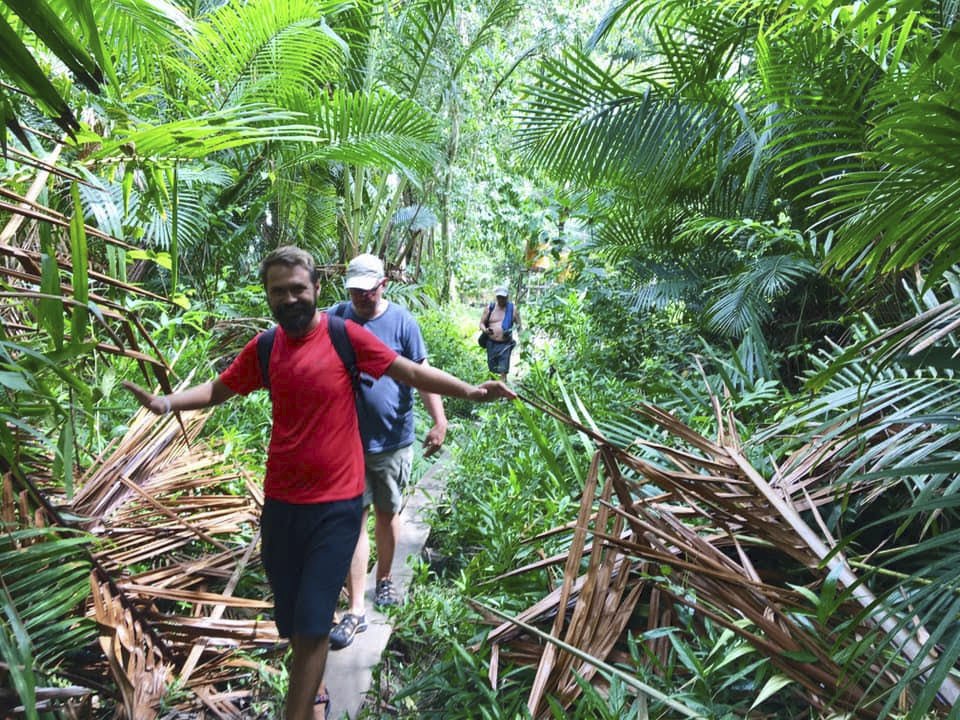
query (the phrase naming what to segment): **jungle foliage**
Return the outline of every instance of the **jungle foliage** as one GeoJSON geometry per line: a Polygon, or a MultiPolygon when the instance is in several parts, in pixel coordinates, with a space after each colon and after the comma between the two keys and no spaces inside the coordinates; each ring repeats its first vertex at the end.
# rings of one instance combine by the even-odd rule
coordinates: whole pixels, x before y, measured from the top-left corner
{"type": "Polygon", "coordinates": [[[0,5],[0,108],[4,161],[0,190],[0,464],[0,707],[4,713],[85,717],[276,716],[284,683],[256,551],[259,454],[269,430],[266,397],[152,424],[117,389],[120,379],[142,376],[165,391],[217,371],[266,321],[254,275],[258,257],[279,243],[299,243],[324,261],[324,302],[336,301],[343,262],[359,250],[379,253],[390,267],[395,297],[417,309],[438,365],[466,378],[482,379],[472,324],[491,286],[509,280],[523,309],[518,400],[509,412],[456,406],[455,465],[433,520],[430,561],[420,563],[369,717],[959,717],[960,675],[958,524],[958,198],[956,3],[621,0],[598,14],[592,5],[434,0],[385,4],[334,0],[4,0],[0,5]]]}

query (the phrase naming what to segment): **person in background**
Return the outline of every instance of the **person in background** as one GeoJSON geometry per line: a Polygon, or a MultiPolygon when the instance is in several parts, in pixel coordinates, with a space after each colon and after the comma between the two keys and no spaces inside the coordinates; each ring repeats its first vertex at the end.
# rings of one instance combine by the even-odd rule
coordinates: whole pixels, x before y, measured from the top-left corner
{"type": "MultiPolygon", "coordinates": [[[[361,438],[363,443],[366,482],[361,530],[346,583],[350,606],[330,633],[330,647],[335,650],[351,645],[355,634],[367,630],[364,588],[370,554],[370,541],[366,530],[369,507],[373,505],[375,513],[374,537],[377,551],[376,579],[374,605],[379,608],[394,606],[400,601],[391,577],[391,569],[399,536],[399,519],[404,489],[410,477],[415,436],[413,388],[386,375],[368,386],[363,386],[357,403],[361,438]]],[[[348,263],[344,281],[350,300],[336,305],[327,311],[363,325],[399,355],[416,363],[427,364],[427,351],[419,326],[409,311],[384,297],[388,282],[382,261],[373,254],[360,254],[348,263]]],[[[440,450],[446,436],[447,422],[440,395],[420,390],[419,395],[433,423],[424,440],[424,456],[428,457],[440,450]]]]}
{"type": "MultiPolygon", "coordinates": [[[[273,422],[267,454],[261,522],[262,558],[274,599],[276,625],[281,637],[289,638],[292,650],[285,720],[313,720],[322,706],[325,717],[330,696],[318,693],[322,684],[335,608],[357,543],[363,507],[364,467],[352,378],[330,339],[328,315],[317,308],[319,281],[313,257],[298,247],[284,246],[273,251],[261,262],[260,275],[269,307],[278,324],[268,362],[273,422]]],[[[359,370],[377,379],[385,375],[419,390],[480,401],[517,397],[503,382],[487,382],[474,387],[443,371],[401,357],[361,326],[347,320],[345,328],[359,370]]],[[[123,383],[141,405],[157,415],[212,406],[265,387],[257,346],[257,336],[249,341],[228,368],[215,379],[168,395],[155,395],[131,382],[123,383]]]]}
{"type": "Polygon", "coordinates": [[[485,308],[481,316],[479,327],[488,336],[486,347],[488,367],[491,373],[499,375],[501,381],[505,381],[510,365],[510,358],[515,346],[514,331],[519,329],[521,323],[519,313],[513,303],[508,300],[509,292],[507,286],[499,286],[494,292],[496,299],[485,308]]]}

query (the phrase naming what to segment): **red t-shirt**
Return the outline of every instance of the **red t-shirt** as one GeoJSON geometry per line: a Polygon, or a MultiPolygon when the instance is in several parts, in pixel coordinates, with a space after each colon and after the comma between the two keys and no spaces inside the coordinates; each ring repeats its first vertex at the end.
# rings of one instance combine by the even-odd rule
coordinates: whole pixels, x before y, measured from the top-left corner
{"type": "MultiPolygon", "coordinates": [[[[327,313],[320,313],[319,325],[303,338],[291,338],[278,326],[269,362],[273,423],[267,459],[264,491],[266,497],[297,504],[335,501],[356,497],[364,491],[364,461],[351,379],[329,337],[327,313]]],[[[355,351],[357,368],[376,378],[381,377],[398,355],[360,325],[346,320],[347,334],[355,351]]],[[[244,395],[263,387],[255,336],[221,375],[220,380],[232,391],[244,395]]]]}

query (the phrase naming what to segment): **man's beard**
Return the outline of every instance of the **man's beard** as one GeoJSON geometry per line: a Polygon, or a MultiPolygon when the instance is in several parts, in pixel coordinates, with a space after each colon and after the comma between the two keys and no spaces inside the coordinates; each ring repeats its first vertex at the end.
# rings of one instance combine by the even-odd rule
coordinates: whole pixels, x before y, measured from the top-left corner
{"type": "Polygon", "coordinates": [[[287,334],[297,336],[306,331],[310,324],[316,311],[316,304],[300,300],[293,303],[282,305],[272,309],[274,318],[287,334]]]}

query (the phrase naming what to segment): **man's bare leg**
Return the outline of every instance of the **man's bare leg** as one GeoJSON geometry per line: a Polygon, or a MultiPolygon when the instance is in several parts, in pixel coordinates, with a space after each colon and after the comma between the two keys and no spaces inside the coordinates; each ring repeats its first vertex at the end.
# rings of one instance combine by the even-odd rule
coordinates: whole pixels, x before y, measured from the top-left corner
{"type": "Polygon", "coordinates": [[[311,636],[296,635],[291,639],[292,657],[290,669],[290,676],[285,715],[285,720],[315,720],[314,711],[314,701],[322,683],[328,649],[328,636],[317,637],[311,636]]]}
{"type": "MultiPolygon", "coordinates": [[[[367,521],[369,508],[364,508],[361,520],[361,528],[346,582],[346,587],[350,603],[350,613],[360,616],[365,614],[365,589],[366,577],[370,554],[370,544],[367,529],[367,521]]],[[[379,539],[378,540],[378,553],[380,552],[379,539]]]]}
{"type": "Polygon", "coordinates": [[[377,569],[376,578],[378,582],[385,578],[390,578],[392,565],[399,536],[400,527],[399,514],[375,508],[375,536],[377,551],[377,569]]]}

